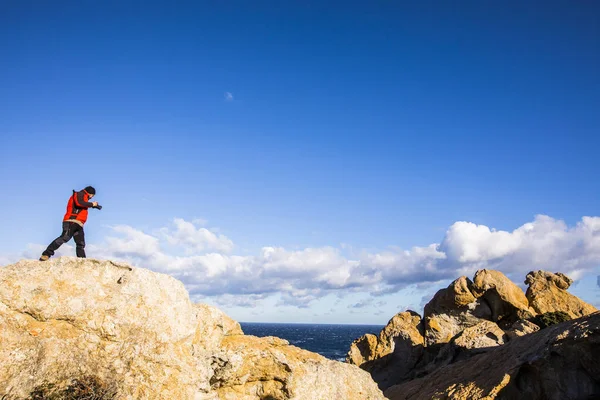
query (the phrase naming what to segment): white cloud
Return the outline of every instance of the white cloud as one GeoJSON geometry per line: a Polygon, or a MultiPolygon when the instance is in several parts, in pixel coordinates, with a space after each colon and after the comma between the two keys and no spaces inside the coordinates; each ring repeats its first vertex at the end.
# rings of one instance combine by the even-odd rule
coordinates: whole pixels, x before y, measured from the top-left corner
{"type": "Polygon", "coordinates": [[[189,222],[177,217],[173,221],[174,228],[164,228],[160,230],[168,243],[175,246],[180,246],[184,248],[187,254],[193,254],[209,250],[214,250],[220,252],[230,252],[233,248],[233,242],[224,235],[215,233],[205,228],[197,227],[198,222],[189,222]]]}
{"type": "Polygon", "coordinates": [[[485,267],[497,268],[505,272],[525,272],[537,268],[561,271],[577,275],[600,264],[600,217],[585,217],[573,227],[569,228],[564,222],[539,214],[533,221],[525,224],[512,232],[500,231],[491,231],[486,227],[457,221],[448,231],[439,249],[446,253],[453,266],[462,265],[463,268],[474,269],[485,267]]]}
{"type": "MultiPolygon", "coordinates": [[[[279,294],[279,304],[307,307],[314,301],[332,293],[340,295],[346,294],[367,293],[376,296],[394,293],[413,284],[420,292],[429,290],[428,286],[463,275],[471,276],[478,268],[494,268],[511,275],[515,281],[523,280],[527,272],[538,269],[563,272],[576,280],[600,265],[600,217],[585,217],[573,227],[547,216],[537,216],[534,220],[512,231],[497,231],[486,226],[460,221],[449,227],[440,243],[406,250],[395,248],[378,252],[349,252],[345,249],[330,247],[309,248],[293,251],[278,247],[264,247],[255,255],[240,256],[230,254],[234,247],[230,238],[200,226],[199,221],[173,220],[171,225],[160,229],[152,234],[124,225],[112,227],[113,232],[102,243],[88,247],[88,255],[95,257],[127,261],[135,265],[170,274],[183,281],[192,296],[209,296],[223,304],[250,306],[271,295],[279,294]]],[[[74,249],[63,246],[61,252],[73,255],[74,249]]],[[[32,253],[37,258],[43,246],[38,246],[32,253]]],[[[360,308],[362,302],[357,302],[352,308],[360,308]]]]}
{"type": "Polygon", "coordinates": [[[453,224],[448,230],[440,248],[446,255],[450,259],[460,263],[470,263],[485,262],[503,257],[519,248],[523,236],[517,233],[512,234],[505,231],[495,231],[483,225],[478,225],[468,222],[461,221],[453,224]]]}
{"type": "Polygon", "coordinates": [[[232,93],[230,92],[225,92],[224,95],[225,100],[228,101],[233,101],[234,99],[234,97],[232,93]]]}
{"type": "Polygon", "coordinates": [[[160,253],[160,248],[159,239],[153,236],[144,233],[132,227],[124,225],[112,226],[112,230],[121,236],[117,237],[106,237],[104,247],[99,250],[110,249],[111,254],[117,257],[132,257],[146,260],[160,253]]]}

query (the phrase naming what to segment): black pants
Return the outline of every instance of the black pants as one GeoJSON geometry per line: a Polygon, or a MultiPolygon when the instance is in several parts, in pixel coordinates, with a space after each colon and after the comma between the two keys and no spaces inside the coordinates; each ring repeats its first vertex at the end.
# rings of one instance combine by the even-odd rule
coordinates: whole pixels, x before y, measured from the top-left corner
{"type": "Polygon", "coordinates": [[[85,240],[83,227],[76,223],[64,221],[62,227],[62,231],[61,235],[52,242],[42,254],[50,257],[54,255],[55,251],[61,246],[72,238],[73,238],[76,244],[76,253],[77,257],[84,258],[86,257],[85,250],[85,240]]]}

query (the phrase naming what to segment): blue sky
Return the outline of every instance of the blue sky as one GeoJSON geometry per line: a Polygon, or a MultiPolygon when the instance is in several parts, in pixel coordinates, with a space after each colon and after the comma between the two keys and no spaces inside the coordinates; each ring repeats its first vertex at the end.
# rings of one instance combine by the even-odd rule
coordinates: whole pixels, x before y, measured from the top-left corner
{"type": "Polygon", "coordinates": [[[0,262],[33,256],[57,235],[69,191],[95,185],[103,211],[91,213],[86,229],[89,257],[119,258],[182,278],[196,300],[215,303],[241,321],[384,323],[403,307],[421,308],[423,300],[452,279],[484,267],[500,268],[520,284],[531,269],[571,272],[578,280],[571,291],[591,303],[599,304],[600,226],[599,217],[600,47],[600,6],[595,2],[393,2],[152,2],[73,2],[7,1],[0,3],[0,197],[0,262]]]}

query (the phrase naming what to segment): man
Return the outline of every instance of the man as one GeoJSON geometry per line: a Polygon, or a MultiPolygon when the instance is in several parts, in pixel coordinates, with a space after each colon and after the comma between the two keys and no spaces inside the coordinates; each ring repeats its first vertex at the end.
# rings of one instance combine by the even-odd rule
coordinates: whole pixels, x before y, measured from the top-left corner
{"type": "Polygon", "coordinates": [[[93,198],[96,192],[92,186],[88,186],[79,192],[74,191],[68,202],[66,212],[63,219],[62,230],[62,234],[52,242],[42,254],[39,260],[45,261],[52,257],[59,247],[73,238],[76,244],[76,253],[77,257],[86,258],[85,249],[85,244],[84,231],[83,227],[87,219],[88,213],[88,208],[94,208],[101,209],[102,207],[96,202],[88,201],[93,198]]]}

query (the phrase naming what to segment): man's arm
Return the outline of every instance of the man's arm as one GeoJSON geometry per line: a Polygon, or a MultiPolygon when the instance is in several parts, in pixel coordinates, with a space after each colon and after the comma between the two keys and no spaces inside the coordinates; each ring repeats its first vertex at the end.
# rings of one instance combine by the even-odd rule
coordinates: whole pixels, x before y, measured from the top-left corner
{"type": "Polygon", "coordinates": [[[94,202],[85,201],[84,198],[84,193],[85,192],[81,191],[77,193],[75,197],[76,202],[76,206],[80,208],[90,208],[94,207],[98,204],[94,202]]]}

